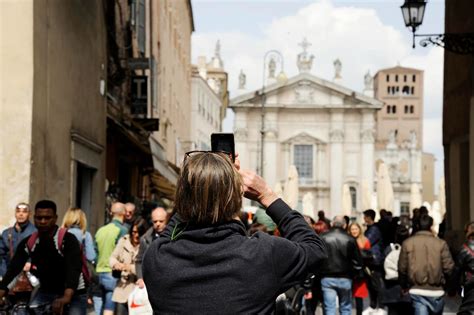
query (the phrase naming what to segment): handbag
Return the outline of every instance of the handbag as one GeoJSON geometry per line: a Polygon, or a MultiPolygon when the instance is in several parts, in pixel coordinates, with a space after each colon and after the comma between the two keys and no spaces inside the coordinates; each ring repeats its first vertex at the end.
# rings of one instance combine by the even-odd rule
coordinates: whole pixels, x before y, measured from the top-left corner
{"type": "Polygon", "coordinates": [[[30,282],[25,271],[23,271],[17,276],[15,284],[11,291],[14,293],[27,292],[31,292],[33,289],[33,287],[30,282]]]}

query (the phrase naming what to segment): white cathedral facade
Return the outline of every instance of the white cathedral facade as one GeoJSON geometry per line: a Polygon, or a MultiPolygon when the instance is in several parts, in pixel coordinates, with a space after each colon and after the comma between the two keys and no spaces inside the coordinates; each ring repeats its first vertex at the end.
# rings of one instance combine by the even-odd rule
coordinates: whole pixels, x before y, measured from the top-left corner
{"type": "MultiPolygon", "coordinates": [[[[340,85],[340,61],[335,61],[335,78],[332,82],[311,74],[312,57],[308,56],[303,45],[304,51],[298,55],[299,74],[283,82],[274,80],[272,84],[264,85],[264,92],[260,89],[232,98],[230,107],[235,111],[234,129],[236,148],[243,167],[255,170],[264,177],[271,187],[285,182],[290,165],[295,165],[298,171],[299,181],[299,210],[303,209],[301,203],[305,194],[311,192],[314,212],[321,209],[325,210],[328,217],[342,213],[343,185],[348,185],[350,190],[353,215],[362,210],[363,187],[372,193],[376,190],[376,160],[385,160],[385,152],[375,152],[376,113],[383,107],[383,102],[373,98],[372,81],[366,75],[366,91],[361,93],[340,85]],[[263,160],[262,164],[262,130],[263,132],[263,160]]],[[[268,71],[271,77],[275,72],[274,65],[270,62],[268,71]]],[[[246,83],[239,80],[240,88],[246,83]]]]}

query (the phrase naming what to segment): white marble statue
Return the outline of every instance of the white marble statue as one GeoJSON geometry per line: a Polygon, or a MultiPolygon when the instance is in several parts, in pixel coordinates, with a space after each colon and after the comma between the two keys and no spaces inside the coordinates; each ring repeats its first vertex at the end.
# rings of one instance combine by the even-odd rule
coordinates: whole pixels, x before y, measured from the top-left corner
{"type": "Polygon", "coordinates": [[[373,77],[371,75],[369,70],[368,70],[364,77],[364,82],[365,90],[372,90],[373,88],[373,77]]]}
{"type": "Polygon", "coordinates": [[[246,76],[242,69],[241,70],[239,76],[239,84],[238,89],[242,89],[241,90],[245,89],[246,81],[246,76]]]}
{"type": "Polygon", "coordinates": [[[220,59],[221,55],[220,56],[221,50],[220,40],[217,40],[215,48],[215,57],[220,59]]]}
{"type": "Polygon", "coordinates": [[[410,133],[410,147],[412,148],[416,148],[417,146],[417,137],[416,132],[415,130],[411,130],[410,133]]]}
{"type": "Polygon", "coordinates": [[[334,78],[337,79],[342,78],[341,74],[342,68],[342,64],[340,60],[338,59],[337,59],[333,62],[334,68],[334,73],[335,71],[334,78]]]}
{"type": "Polygon", "coordinates": [[[300,73],[309,72],[311,71],[312,66],[314,58],[314,54],[309,56],[308,57],[307,48],[312,45],[304,38],[303,42],[299,44],[303,49],[303,52],[299,53],[297,59],[297,65],[300,73]]]}
{"type": "Polygon", "coordinates": [[[396,145],[396,134],[395,130],[391,130],[389,133],[388,138],[388,145],[396,145]]]}
{"type": "Polygon", "coordinates": [[[276,62],[274,58],[271,58],[268,65],[268,74],[269,72],[268,78],[270,79],[275,78],[276,68],[276,62]]]}

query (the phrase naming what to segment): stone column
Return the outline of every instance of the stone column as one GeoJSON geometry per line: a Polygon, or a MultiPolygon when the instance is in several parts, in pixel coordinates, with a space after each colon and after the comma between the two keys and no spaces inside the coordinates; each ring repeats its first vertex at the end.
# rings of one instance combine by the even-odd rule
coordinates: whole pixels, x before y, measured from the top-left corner
{"type": "Polygon", "coordinates": [[[373,110],[362,111],[361,134],[361,171],[360,175],[362,180],[366,180],[368,184],[368,189],[372,194],[374,190],[373,183],[374,185],[374,170],[375,166],[374,159],[374,144],[375,140],[374,135],[374,115],[375,115],[373,110]]]}
{"type": "Polygon", "coordinates": [[[343,145],[344,137],[343,114],[342,110],[333,110],[331,113],[331,129],[329,137],[330,141],[330,210],[331,217],[342,212],[342,208],[341,206],[343,178],[344,158],[343,145]]]}
{"type": "Polygon", "coordinates": [[[264,174],[266,182],[271,186],[269,187],[274,187],[277,179],[276,171],[279,166],[277,163],[278,136],[277,119],[277,115],[276,111],[272,111],[268,110],[266,114],[265,146],[264,163],[264,174]]]}
{"type": "Polygon", "coordinates": [[[276,171],[280,174],[279,175],[280,179],[285,179],[288,173],[289,166],[291,162],[290,149],[290,144],[288,143],[283,143],[282,146],[283,164],[281,168],[276,171]]]}
{"type": "Polygon", "coordinates": [[[253,165],[250,165],[250,154],[248,146],[248,138],[247,117],[246,112],[241,110],[236,110],[234,118],[234,133],[235,149],[238,154],[239,152],[239,157],[242,168],[252,169],[253,165]]]}

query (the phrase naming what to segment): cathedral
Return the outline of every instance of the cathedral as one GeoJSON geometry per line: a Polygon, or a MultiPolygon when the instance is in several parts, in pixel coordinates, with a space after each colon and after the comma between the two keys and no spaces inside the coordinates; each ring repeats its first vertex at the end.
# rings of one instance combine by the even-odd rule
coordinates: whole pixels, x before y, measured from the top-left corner
{"type": "MultiPolygon", "coordinates": [[[[242,94],[230,100],[230,106],[235,113],[234,128],[236,148],[243,166],[255,170],[264,177],[271,186],[283,185],[286,179],[291,165],[295,166],[298,172],[299,184],[299,203],[296,208],[302,212],[304,196],[310,195],[311,208],[316,212],[322,208],[330,217],[342,213],[343,190],[349,190],[351,202],[351,216],[355,217],[363,210],[363,200],[367,193],[374,196],[377,178],[376,173],[378,164],[382,161],[388,165],[391,173],[398,176],[395,184],[402,180],[404,185],[395,185],[393,208],[394,214],[399,215],[403,205],[410,201],[410,184],[414,181],[421,185],[421,147],[417,141],[418,128],[408,132],[408,140],[399,141],[400,136],[405,130],[382,130],[387,133],[381,138],[378,134],[378,123],[383,123],[385,116],[380,116],[387,106],[387,102],[374,96],[374,79],[368,72],[364,78],[365,88],[362,92],[351,90],[341,84],[341,64],[339,60],[334,61],[334,79],[329,81],[316,76],[311,73],[313,58],[307,51],[309,44],[305,41],[301,44],[303,51],[296,57],[299,73],[295,76],[288,78],[276,74],[275,57],[271,58],[265,70],[269,78],[261,89],[242,94]]],[[[242,71],[239,80],[239,87],[243,88],[246,80],[242,71]]]]}

